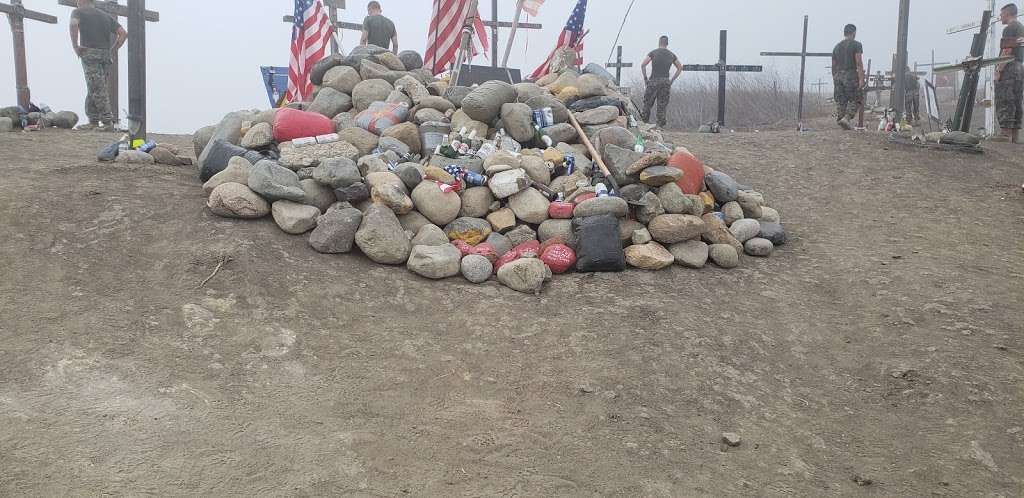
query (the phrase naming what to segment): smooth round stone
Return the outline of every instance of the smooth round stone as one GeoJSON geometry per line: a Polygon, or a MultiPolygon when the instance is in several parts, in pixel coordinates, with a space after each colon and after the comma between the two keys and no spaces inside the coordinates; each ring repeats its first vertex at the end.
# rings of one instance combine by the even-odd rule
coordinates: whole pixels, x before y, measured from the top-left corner
{"type": "Polygon", "coordinates": [[[779,212],[773,208],[765,206],[761,207],[762,212],[762,216],[758,220],[763,223],[781,223],[781,218],[779,212]]]}
{"type": "Polygon", "coordinates": [[[670,253],[674,256],[676,264],[684,267],[698,269],[703,268],[708,260],[709,254],[709,247],[706,243],[697,240],[693,240],[675,244],[672,244],[669,248],[670,253]]]}
{"type": "Polygon", "coordinates": [[[476,254],[472,254],[464,257],[461,262],[461,271],[463,276],[471,283],[478,284],[485,282],[489,279],[493,272],[493,265],[486,257],[476,254]]]}
{"type": "Polygon", "coordinates": [[[648,270],[660,270],[672,265],[674,261],[674,256],[660,244],[656,242],[652,242],[642,245],[633,245],[626,248],[624,252],[626,261],[630,266],[641,269],[648,270]]]}
{"type": "Polygon", "coordinates": [[[774,244],[769,240],[757,237],[747,240],[744,244],[744,250],[747,255],[758,257],[766,257],[770,256],[774,249],[774,244]]]}
{"type": "Polygon", "coordinates": [[[448,244],[439,246],[414,246],[411,251],[407,263],[407,268],[418,275],[431,279],[442,279],[457,275],[461,272],[460,262],[462,254],[455,246],[448,244]]]}
{"type": "Polygon", "coordinates": [[[699,238],[705,230],[705,222],[700,218],[690,215],[665,214],[654,218],[650,223],[648,227],[651,235],[656,241],[667,244],[672,244],[699,238]]]}
{"type": "Polygon", "coordinates": [[[782,225],[778,223],[760,223],[761,229],[757,237],[768,239],[776,246],[784,245],[787,241],[787,235],[782,225]]]}
{"type": "Polygon", "coordinates": [[[708,189],[719,203],[725,203],[735,201],[738,195],[738,185],[732,178],[724,173],[717,171],[706,174],[705,179],[708,189]]]}
{"type": "Polygon", "coordinates": [[[727,226],[731,226],[736,221],[744,218],[744,214],[742,208],[736,201],[725,203],[722,207],[723,221],[727,226]]]}
{"type": "Polygon", "coordinates": [[[739,256],[736,250],[733,246],[726,244],[712,244],[709,249],[709,257],[714,263],[720,267],[728,269],[737,267],[739,264],[739,256]]]}
{"type": "Polygon", "coordinates": [[[761,230],[761,225],[757,220],[751,219],[741,219],[734,222],[729,229],[733,236],[739,241],[743,243],[755,237],[757,237],[761,230]]]}
{"type": "Polygon", "coordinates": [[[597,197],[586,200],[577,205],[574,210],[574,217],[579,218],[583,218],[602,215],[610,215],[616,217],[624,217],[628,212],[628,205],[625,199],[618,197],[606,196],[608,197],[597,197]]]}
{"type": "Polygon", "coordinates": [[[675,182],[682,178],[683,174],[682,171],[673,167],[663,166],[652,166],[640,172],[640,179],[642,183],[655,187],[659,187],[666,184],[675,182]]]}

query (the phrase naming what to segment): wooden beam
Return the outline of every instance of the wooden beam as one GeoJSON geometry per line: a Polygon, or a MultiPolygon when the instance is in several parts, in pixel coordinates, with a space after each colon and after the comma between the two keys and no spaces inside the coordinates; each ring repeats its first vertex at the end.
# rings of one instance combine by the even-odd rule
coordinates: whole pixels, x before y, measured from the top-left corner
{"type": "Polygon", "coordinates": [[[22,8],[24,7],[5,4],[0,4],[0,13],[11,15],[18,15],[24,18],[51,24],[56,24],[59,20],[54,16],[26,9],[22,8]]]}
{"type": "MultiPolygon", "coordinates": [[[[118,4],[108,0],[95,0],[96,7],[109,14],[121,17],[128,17],[129,13],[129,9],[127,6],[118,4]]],[[[160,18],[158,12],[146,10],[144,13],[145,20],[149,22],[159,22],[160,18]]],[[[71,7],[77,7],[77,0],[58,0],[59,5],[71,7]]]]}
{"type": "Polygon", "coordinates": [[[761,52],[760,55],[763,56],[792,56],[799,57],[803,56],[810,57],[831,57],[834,55],[831,53],[816,53],[810,52],[806,53],[796,52],[761,52]]]}
{"type": "MultiPolygon", "coordinates": [[[[357,31],[362,31],[363,27],[362,23],[356,23],[339,21],[335,23],[336,28],[357,31]]],[[[294,16],[290,15],[287,15],[282,18],[283,22],[290,23],[294,23],[294,16]]]]}
{"type": "MultiPolygon", "coordinates": [[[[524,23],[520,22],[517,27],[520,29],[542,29],[542,24],[532,23],[524,23]]],[[[512,28],[515,24],[512,22],[501,21],[497,23],[499,28],[512,28]]],[[[494,26],[494,21],[482,21],[482,24],[486,27],[490,28],[494,26]]]]}

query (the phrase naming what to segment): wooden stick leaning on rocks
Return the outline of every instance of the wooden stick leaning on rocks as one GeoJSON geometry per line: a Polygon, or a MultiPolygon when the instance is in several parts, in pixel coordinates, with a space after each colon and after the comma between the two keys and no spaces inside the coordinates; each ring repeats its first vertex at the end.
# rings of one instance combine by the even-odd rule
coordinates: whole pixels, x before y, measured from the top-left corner
{"type": "Polygon", "coordinates": [[[571,111],[569,113],[569,122],[573,125],[582,141],[588,150],[592,157],[593,161],[597,163],[599,168],[611,184],[614,192],[619,193],[619,186],[610,171],[605,164],[601,155],[595,148],[575,117],[571,111]]]}

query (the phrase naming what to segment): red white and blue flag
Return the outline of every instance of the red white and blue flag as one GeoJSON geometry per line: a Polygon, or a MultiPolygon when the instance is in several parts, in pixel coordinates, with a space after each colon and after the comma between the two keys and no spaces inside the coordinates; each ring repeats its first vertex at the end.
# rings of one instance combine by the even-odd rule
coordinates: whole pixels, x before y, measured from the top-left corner
{"type": "Polygon", "coordinates": [[[555,48],[542,65],[531,74],[530,78],[535,80],[546,75],[550,72],[550,65],[554,57],[558,51],[567,47],[572,48],[576,54],[576,65],[582,65],[583,59],[582,53],[584,46],[582,39],[584,32],[584,25],[586,14],[587,0],[578,0],[578,1],[564,29],[561,33],[555,48]]]}
{"type": "Polygon", "coordinates": [[[428,30],[428,37],[426,50],[424,56],[424,67],[431,70],[435,75],[445,71],[449,65],[454,64],[462,38],[462,30],[466,20],[470,16],[474,18],[471,51],[467,56],[471,56],[480,53],[486,54],[490,47],[484,26],[477,10],[473,10],[473,3],[469,0],[434,0],[432,15],[428,30]]]}
{"type": "Polygon", "coordinates": [[[310,80],[310,73],[314,64],[320,61],[324,56],[334,29],[326,12],[320,0],[295,0],[295,6],[288,80],[287,102],[299,102],[311,97],[313,92],[313,86],[310,80]]]}

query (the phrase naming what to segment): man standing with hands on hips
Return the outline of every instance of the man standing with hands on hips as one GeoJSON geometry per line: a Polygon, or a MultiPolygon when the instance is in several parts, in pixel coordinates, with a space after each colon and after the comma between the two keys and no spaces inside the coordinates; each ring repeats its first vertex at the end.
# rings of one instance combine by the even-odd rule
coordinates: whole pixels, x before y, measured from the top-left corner
{"type": "Polygon", "coordinates": [[[650,52],[643,62],[641,68],[646,87],[642,117],[645,122],[650,122],[652,109],[657,101],[657,126],[664,128],[667,124],[667,108],[671,95],[671,86],[683,71],[683,66],[676,55],[667,48],[669,41],[668,36],[661,36],[659,40],[659,48],[650,52]],[[648,65],[653,65],[650,77],[648,77],[647,70],[648,65]],[[669,75],[673,65],[676,69],[675,73],[670,79],[669,75]]]}
{"type": "Polygon", "coordinates": [[[94,0],[77,0],[78,7],[72,12],[70,23],[70,35],[73,48],[82,61],[87,87],[87,94],[85,108],[89,123],[81,125],[77,129],[87,129],[112,130],[116,121],[110,105],[109,93],[107,81],[112,61],[112,55],[122,47],[127,38],[127,33],[113,17],[96,8],[94,0]]]}

